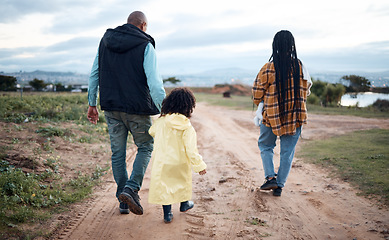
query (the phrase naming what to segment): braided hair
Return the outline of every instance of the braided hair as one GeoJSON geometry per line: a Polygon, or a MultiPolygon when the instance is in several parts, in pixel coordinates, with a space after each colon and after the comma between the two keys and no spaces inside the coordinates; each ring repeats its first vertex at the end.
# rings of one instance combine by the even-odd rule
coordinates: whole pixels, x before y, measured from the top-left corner
{"type": "Polygon", "coordinates": [[[196,101],[195,97],[191,91],[187,88],[174,88],[170,93],[162,102],[161,115],[162,116],[169,114],[179,113],[184,115],[189,118],[190,118],[193,111],[196,105],[196,101]]]}
{"type": "Polygon", "coordinates": [[[292,115],[296,112],[295,110],[299,108],[300,90],[300,62],[297,55],[294,38],[291,32],[285,30],[277,32],[274,38],[272,48],[273,51],[269,61],[273,60],[275,71],[276,85],[281,123],[285,123],[285,117],[288,112],[292,111],[292,115]],[[294,99],[293,100],[291,109],[288,106],[288,99],[294,99]],[[293,80],[293,90],[292,87],[292,82],[293,80]],[[292,98],[292,93],[294,94],[292,98]]]}

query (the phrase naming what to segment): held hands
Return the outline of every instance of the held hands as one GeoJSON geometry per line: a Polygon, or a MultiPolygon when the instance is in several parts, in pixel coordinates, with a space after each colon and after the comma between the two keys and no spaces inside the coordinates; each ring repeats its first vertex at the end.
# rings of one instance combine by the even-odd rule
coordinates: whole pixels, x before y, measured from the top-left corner
{"type": "Polygon", "coordinates": [[[256,115],[253,120],[255,125],[255,126],[259,127],[260,126],[260,122],[261,122],[263,118],[262,114],[263,108],[264,103],[262,102],[260,102],[258,106],[258,108],[256,112],[256,115]]]}
{"type": "Polygon", "coordinates": [[[99,114],[97,109],[96,106],[89,106],[87,116],[88,120],[93,124],[97,124],[97,122],[99,118],[99,114]]]}
{"type": "Polygon", "coordinates": [[[206,174],[206,169],[205,169],[201,171],[200,170],[199,174],[202,175],[206,174]]]}

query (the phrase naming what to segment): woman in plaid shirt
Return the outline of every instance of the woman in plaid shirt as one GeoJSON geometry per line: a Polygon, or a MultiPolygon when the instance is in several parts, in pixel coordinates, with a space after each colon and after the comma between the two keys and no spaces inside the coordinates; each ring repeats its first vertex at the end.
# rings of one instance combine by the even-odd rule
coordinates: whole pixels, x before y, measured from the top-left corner
{"type": "Polygon", "coordinates": [[[282,30],[277,33],[273,40],[273,52],[269,62],[264,65],[256,77],[252,90],[253,94],[253,101],[258,107],[254,121],[257,126],[260,126],[260,136],[258,140],[258,144],[260,151],[266,179],[265,183],[261,186],[260,190],[273,190],[273,196],[280,196],[291,168],[297,142],[301,133],[302,125],[306,123],[307,118],[306,101],[312,82],[308,73],[301,62],[297,57],[296,49],[293,35],[288,30],[282,30]],[[273,150],[276,145],[277,136],[280,137],[281,150],[280,151],[280,164],[277,175],[274,170],[273,157],[274,153],[273,150]]]}

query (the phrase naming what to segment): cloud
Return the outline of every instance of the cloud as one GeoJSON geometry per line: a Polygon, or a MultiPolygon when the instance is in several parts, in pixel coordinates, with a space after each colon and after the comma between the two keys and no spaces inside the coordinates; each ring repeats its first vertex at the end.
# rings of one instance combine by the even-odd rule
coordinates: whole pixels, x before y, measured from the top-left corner
{"type": "Polygon", "coordinates": [[[274,33],[274,29],[272,27],[260,26],[247,26],[245,27],[236,28],[228,29],[201,29],[197,31],[191,31],[191,29],[184,28],[176,30],[176,31],[162,38],[157,41],[157,45],[162,49],[167,49],[186,48],[193,47],[214,46],[226,44],[237,44],[245,42],[259,42],[273,37],[274,33]]]}
{"type": "Polygon", "coordinates": [[[18,20],[24,16],[29,14],[36,13],[45,13],[52,12],[58,10],[57,5],[54,1],[37,0],[33,1],[25,0],[12,0],[8,1],[3,1],[2,6],[0,9],[0,23],[7,23],[18,20]]]}
{"type": "Polygon", "coordinates": [[[308,9],[300,16],[294,15],[302,12],[301,8],[293,9],[293,3],[280,10],[281,14],[274,19],[268,17],[279,5],[266,6],[262,12],[257,12],[253,6],[260,5],[256,0],[247,5],[211,1],[205,9],[205,1],[191,1],[185,2],[173,0],[160,1],[156,0],[129,1],[125,0],[106,1],[102,0],[3,0],[0,10],[0,25],[3,30],[0,35],[0,71],[23,70],[45,70],[89,72],[101,37],[107,28],[113,28],[124,23],[129,13],[134,10],[144,11],[149,19],[149,33],[155,38],[157,54],[162,73],[167,72],[197,72],[214,68],[235,67],[258,70],[271,56],[271,42],[276,32],[282,29],[289,29],[295,37],[299,56],[309,67],[321,70],[354,69],[388,69],[389,43],[386,31],[382,31],[375,35],[372,26],[377,25],[368,23],[371,19],[384,23],[389,9],[387,4],[379,3],[356,4],[349,12],[343,11],[344,5],[338,8],[333,17],[337,22],[333,24],[326,14],[332,10],[329,3],[321,3],[322,12],[317,12],[317,6],[308,2],[308,9]],[[361,18],[353,19],[356,13],[361,14],[361,18]],[[372,42],[372,39],[381,41],[372,42]]]}
{"type": "Polygon", "coordinates": [[[89,49],[91,48],[97,50],[97,49],[100,39],[99,37],[76,37],[69,40],[54,44],[42,49],[46,52],[62,52],[64,51],[77,53],[75,52],[81,49],[85,50],[86,48],[89,49]]]}
{"type": "Polygon", "coordinates": [[[44,47],[32,47],[13,49],[0,49],[0,69],[7,69],[7,71],[17,71],[22,70],[26,71],[41,70],[70,71],[75,71],[83,73],[89,72],[96,54],[99,41],[99,38],[89,37],[79,37],[44,47]]]}
{"type": "Polygon", "coordinates": [[[2,2],[2,6],[0,12],[0,23],[8,23],[13,21],[17,21],[27,15],[39,13],[44,14],[54,14],[62,11],[67,9],[83,7],[83,8],[87,9],[88,6],[93,6],[97,1],[87,0],[80,1],[76,0],[49,0],[51,1],[43,0],[33,0],[35,1],[27,0],[6,0],[2,2]]]}
{"type": "Polygon", "coordinates": [[[389,54],[389,41],[380,41],[376,42],[365,43],[355,47],[331,49],[331,51],[321,52],[317,52],[317,54],[307,54],[307,58],[305,58],[304,62],[316,71],[361,71],[359,70],[368,71],[379,71],[388,70],[389,54]]]}
{"type": "Polygon", "coordinates": [[[127,18],[131,10],[124,8],[113,7],[107,6],[104,8],[98,7],[100,8],[94,8],[93,5],[88,9],[83,8],[66,10],[56,15],[55,21],[50,28],[46,29],[46,32],[56,34],[64,34],[68,33],[72,34],[76,34],[97,29],[101,30],[102,32],[109,28],[115,27],[122,24],[126,23],[127,18]],[[83,14],[83,11],[89,11],[89,14],[83,14]]]}

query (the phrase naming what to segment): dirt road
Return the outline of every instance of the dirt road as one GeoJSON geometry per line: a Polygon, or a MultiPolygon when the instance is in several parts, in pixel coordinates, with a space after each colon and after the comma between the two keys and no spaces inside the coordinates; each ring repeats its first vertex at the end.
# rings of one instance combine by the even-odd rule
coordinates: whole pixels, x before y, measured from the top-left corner
{"type": "MultiPolygon", "coordinates": [[[[149,166],[140,195],[144,211],[142,216],[119,214],[117,201],[114,197],[115,187],[112,176],[107,176],[104,186],[88,201],[77,206],[74,210],[72,219],[65,228],[55,236],[59,239],[242,239],[383,239],[388,239],[389,219],[389,210],[380,209],[373,203],[361,197],[346,183],[328,178],[328,173],[316,167],[296,159],[281,197],[279,198],[272,196],[271,192],[259,191],[258,187],[265,181],[257,143],[260,130],[252,124],[253,113],[249,111],[238,111],[199,103],[191,120],[198,134],[199,150],[208,166],[207,174],[203,176],[195,174],[193,178],[193,199],[196,207],[186,213],[180,213],[178,204],[173,205],[174,221],[170,224],[164,224],[161,206],[152,205],[147,202],[150,173],[149,166]]],[[[311,114],[308,123],[303,130],[302,139],[298,144],[298,152],[303,149],[304,141],[321,138],[356,130],[371,128],[389,128],[389,120],[380,120],[343,116],[321,116],[311,114]]],[[[131,167],[133,149],[130,149],[128,163],[131,167]]],[[[276,164],[279,150],[276,148],[276,164]]]]}

